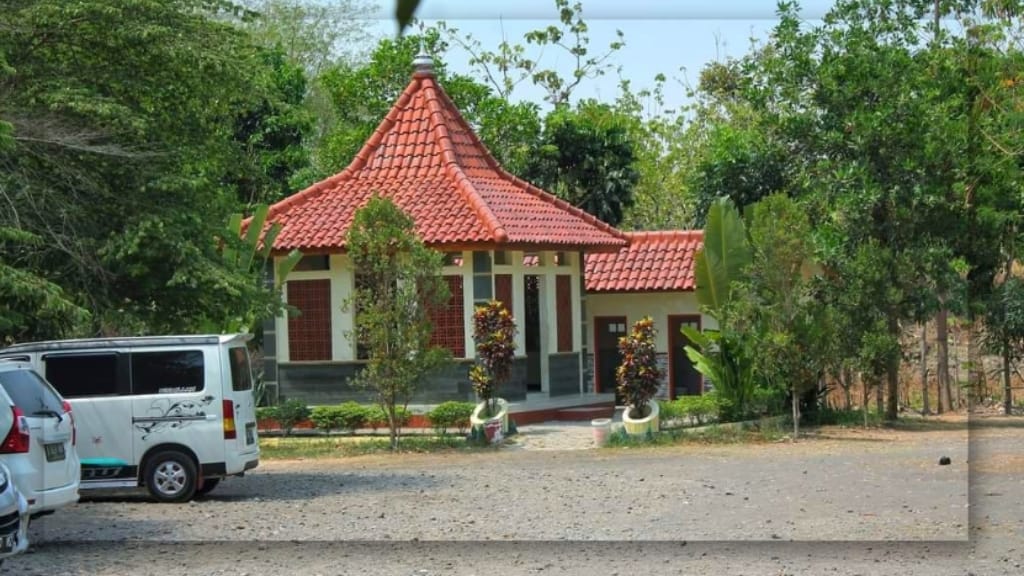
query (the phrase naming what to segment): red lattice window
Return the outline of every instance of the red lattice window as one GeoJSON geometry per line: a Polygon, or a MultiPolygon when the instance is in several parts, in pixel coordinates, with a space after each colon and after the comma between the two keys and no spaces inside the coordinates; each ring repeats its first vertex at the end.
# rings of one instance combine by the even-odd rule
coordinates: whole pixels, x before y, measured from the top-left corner
{"type": "Polygon", "coordinates": [[[331,359],[331,322],[330,279],[320,280],[293,280],[287,282],[287,302],[299,310],[300,315],[288,318],[288,332],[289,360],[294,361],[318,361],[331,359]]]}
{"type": "Polygon", "coordinates": [[[447,283],[450,294],[448,302],[432,311],[431,316],[434,327],[430,345],[442,347],[450,351],[455,358],[465,358],[465,326],[463,296],[463,277],[459,275],[444,276],[447,283]]]}
{"type": "Polygon", "coordinates": [[[498,274],[494,276],[495,290],[495,299],[503,304],[506,309],[511,313],[513,309],[512,274],[498,274]]]}
{"type": "Polygon", "coordinates": [[[571,352],[573,348],[572,326],[571,279],[571,275],[557,275],[556,280],[557,331],[558,352],[571,352]]]}

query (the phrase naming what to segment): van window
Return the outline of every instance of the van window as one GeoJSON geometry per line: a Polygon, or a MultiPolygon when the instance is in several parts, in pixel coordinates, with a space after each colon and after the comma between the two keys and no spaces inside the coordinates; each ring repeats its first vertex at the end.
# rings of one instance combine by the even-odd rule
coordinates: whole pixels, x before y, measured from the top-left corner
{"type": "Polygon", "coordinates": [[[63,414],[64,409],[61,400],[48,384],[38,375],[34,372],[29,370],[0,371],[0,384],[17,407],[23,411],[26,416],[55,415],[63,414]]]}
{"type": "Polygon", "coordinates": [[[204,390],[205,374],[203,352],[196,350],[184,350],[186,351],[133,352],[131,356],[132,394],[163,394],[196,392],[204,390]]]}
{"type": "Polygon", "coordinates": [[[66,398],[116,395],[127,390],[127,378],[119,378],[119,356],[114,354],[65,355],[49,355],[44,358],[46,379],[66,398]]]}
{"type": "Polygon", "coordinates": [[[236,347],[229,349],[232,384],[233,391],[242,391],[251,390],[253,386],[249,357],[245,347],[236,347]]]}

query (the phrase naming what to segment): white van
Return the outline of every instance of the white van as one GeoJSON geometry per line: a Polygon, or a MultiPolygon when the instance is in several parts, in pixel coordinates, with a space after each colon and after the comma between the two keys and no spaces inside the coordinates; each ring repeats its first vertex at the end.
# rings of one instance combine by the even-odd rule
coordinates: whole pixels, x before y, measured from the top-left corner
{"type": "Polygon", "coordinates": [[[80,490],[145,486],[155,499],[165,502],[189,501],[194,495],[209,493],[225,476],[239,476],[258,465],[259,453],[251,368],[246,344],[252,335],[167,336],[70,340],[19,344],[0,350],[0,356],[28,361],[71,403],[77,428],[77,447],[82,466],[80,490]]]}

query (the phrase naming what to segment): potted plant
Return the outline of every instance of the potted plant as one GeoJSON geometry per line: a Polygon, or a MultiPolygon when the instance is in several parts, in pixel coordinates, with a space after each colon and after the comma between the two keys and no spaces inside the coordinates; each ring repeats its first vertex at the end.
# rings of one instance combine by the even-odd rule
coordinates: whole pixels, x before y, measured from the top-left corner
{"type": "Polygon", "coordinates": [[[471,426],[479,432],[485,432],[490,441],[497,441],[501,438],[495,438],[496,423],[500,423],[500,432],[502,436],[508,434],[508,403],[496,395],[500,387],[510,376],[516,345],[515,341],[516,327],[514,319],[501,302],[493,300],[484,305],[477,307],[474,314],[474,337],[476,344],[477,363],[470,369],[469,376],[479,401],[471,417],[471,426]]]}
{"type": "Polygon", "coordinates": [[[658,366],[655,345],[655,332],[652,318],[644,317],[633,325],[631,333],[619,339],[619,348],[622,358],[621,364],[616,371],[617,386],[620,393],[626,401],[626,407],[623,413],[623,427],[629,435],[644,435],[656,433],[659,428],[659,406],[653,399],[661,384],[662,372],[658,366]]]}

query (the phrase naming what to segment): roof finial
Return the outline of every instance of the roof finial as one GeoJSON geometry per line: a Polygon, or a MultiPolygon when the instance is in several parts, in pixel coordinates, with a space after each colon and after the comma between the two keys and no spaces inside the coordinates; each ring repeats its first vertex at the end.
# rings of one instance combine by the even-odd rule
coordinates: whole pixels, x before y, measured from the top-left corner
{"type": "Polygon", "coordinates": [[[415,57],[413,61],[414,74],[419,75],[433,75],[433,59],[425,50],[422,39],[420,39],[420,45],[418,54],[415,57]]]}

